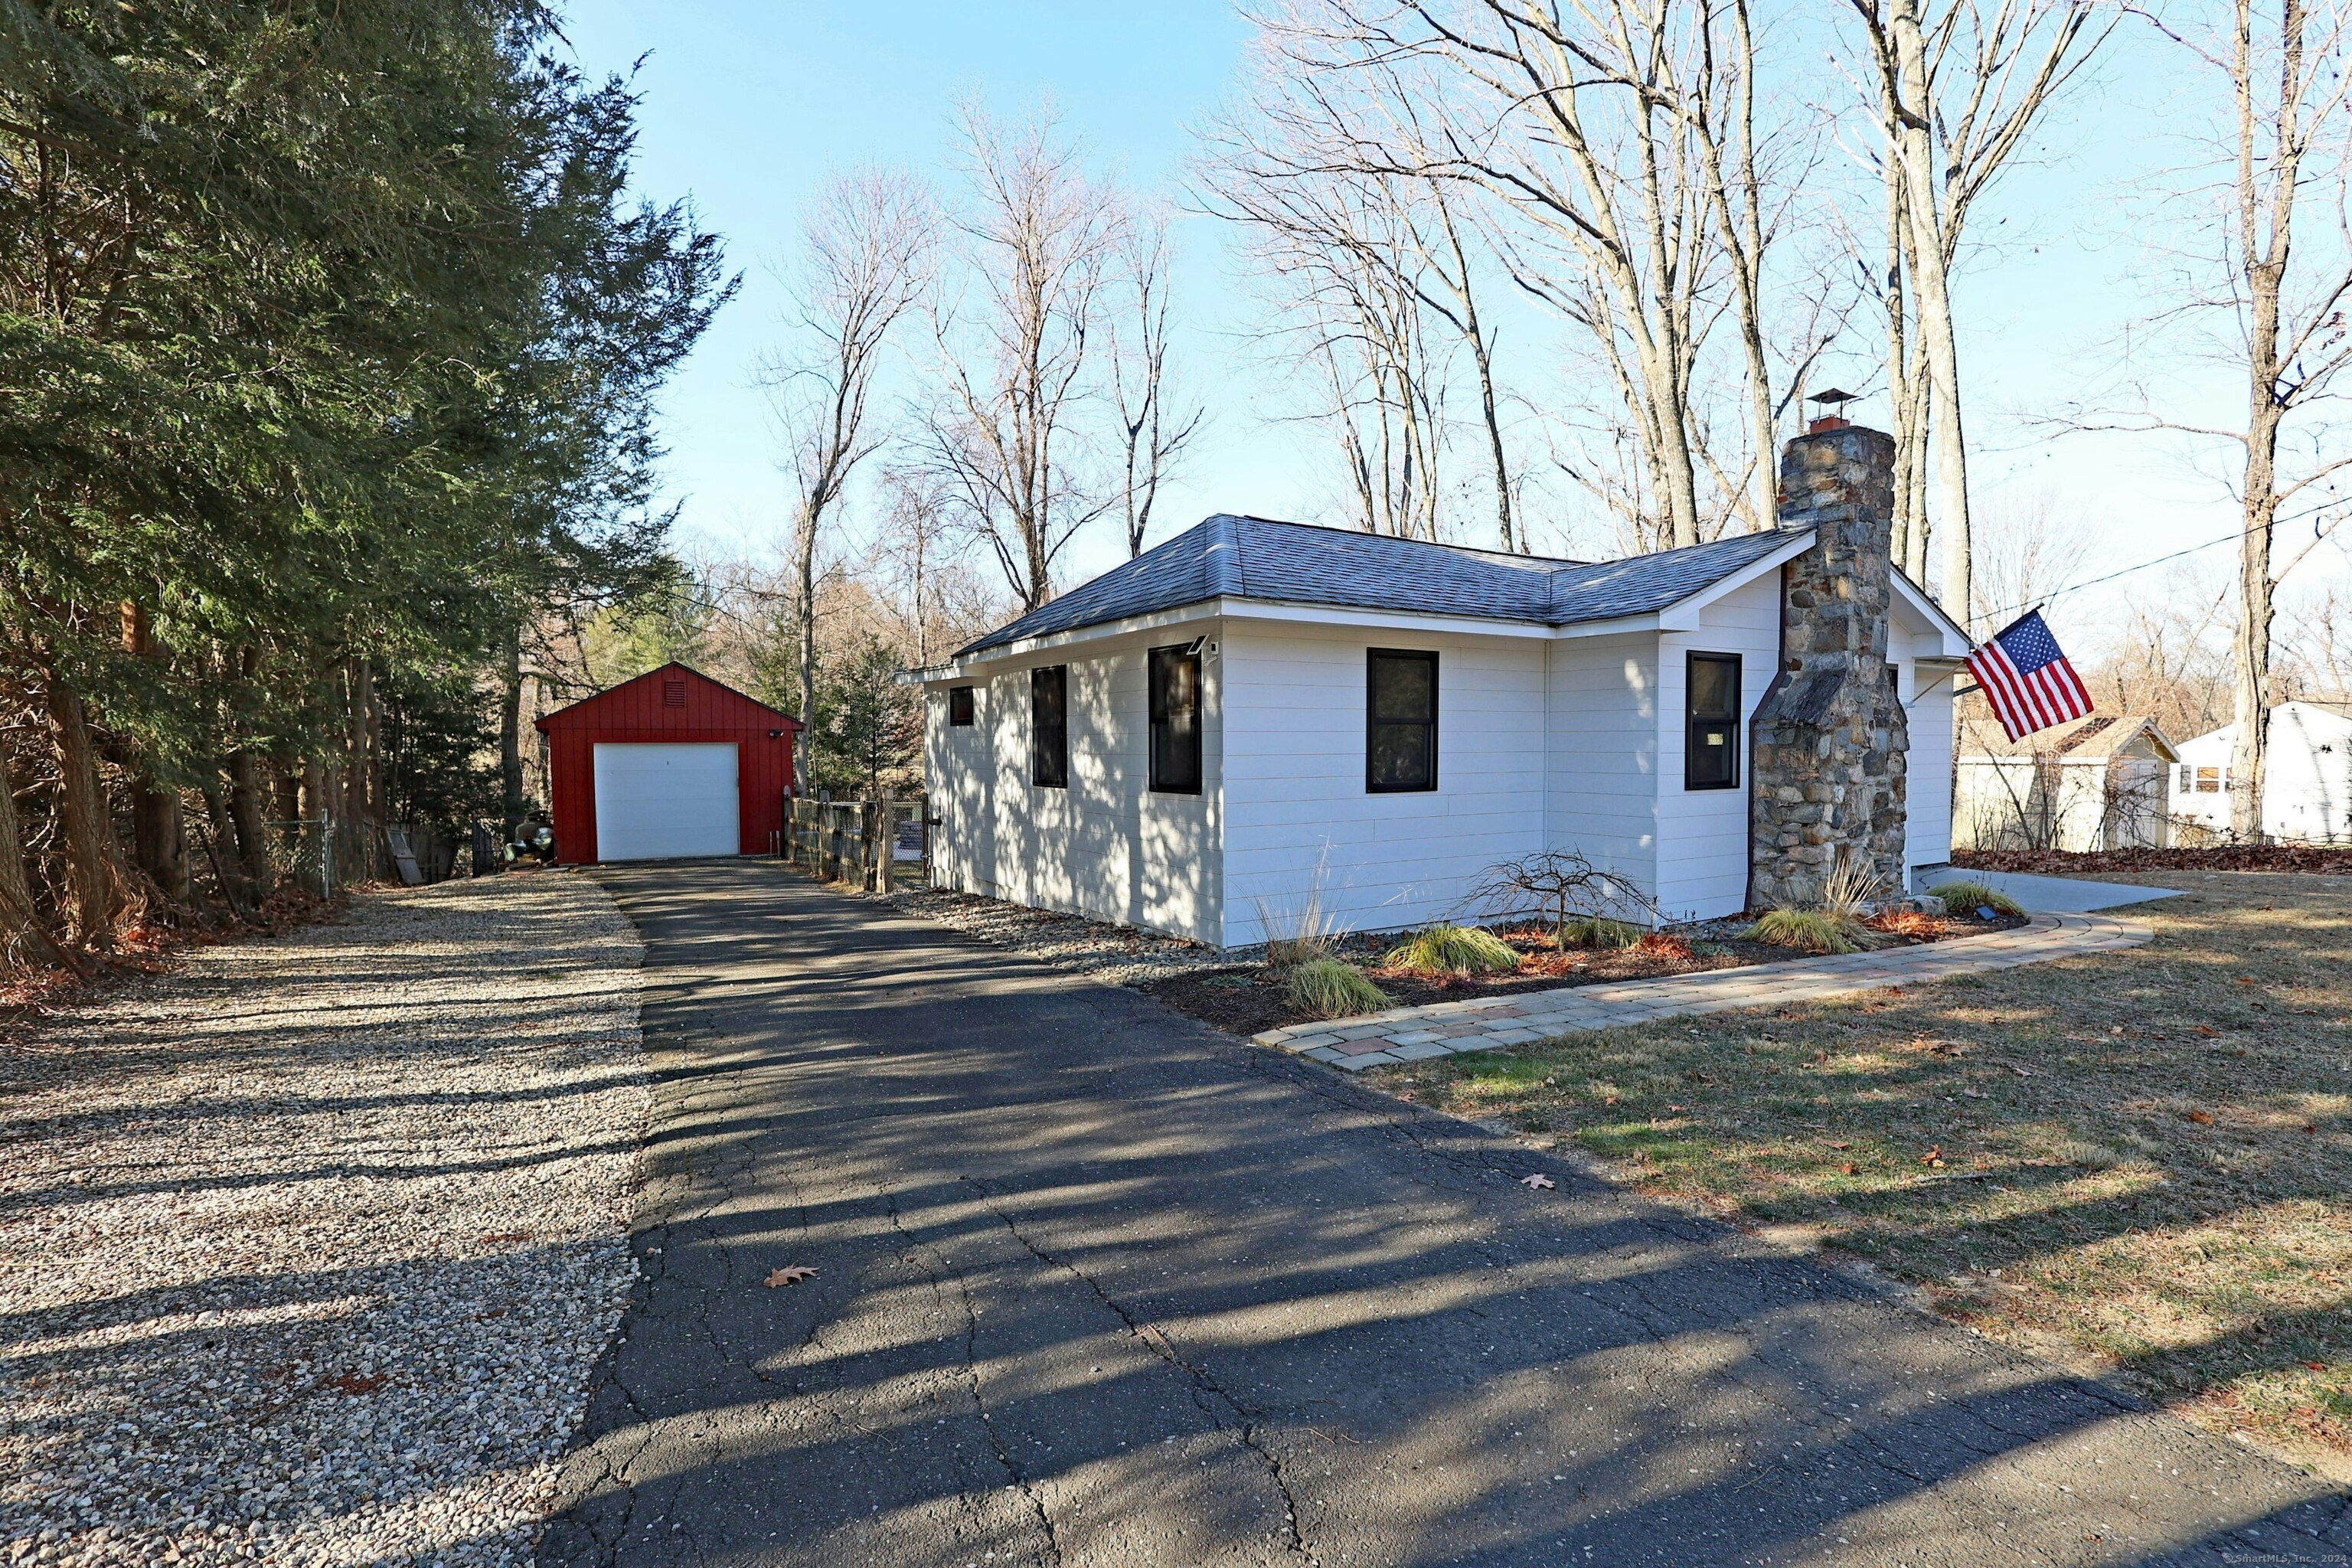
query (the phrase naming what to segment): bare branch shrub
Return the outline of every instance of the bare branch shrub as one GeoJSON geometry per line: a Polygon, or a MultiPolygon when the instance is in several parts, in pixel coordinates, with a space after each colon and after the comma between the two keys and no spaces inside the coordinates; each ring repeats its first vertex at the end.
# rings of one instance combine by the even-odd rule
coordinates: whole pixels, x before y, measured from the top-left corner
{"type": "Polygon", "coordinates": [[[1464,900],[1464,906],[1492,921],[1540,915],[1548,921],[1556,937],[1563,940],[1570,921],[1583,919],[1660,927],[1668,922],[1658,905],[1620,876],[1596,868],[1587,858],[1573,850],[1551,850],[1487,866],[1464,900]]]}

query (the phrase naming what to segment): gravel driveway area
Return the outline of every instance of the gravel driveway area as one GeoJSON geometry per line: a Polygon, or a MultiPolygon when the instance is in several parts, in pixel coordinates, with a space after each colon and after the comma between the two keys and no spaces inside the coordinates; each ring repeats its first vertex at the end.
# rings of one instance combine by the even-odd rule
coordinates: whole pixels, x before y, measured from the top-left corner
{"type": "Polygon", "coordinates": [[[1115,984],[1133,984],[1199,971],[1228,968],[1263,955],[1255,946],[1221,951],[1196,942],[1076,915],[1031,908],[995,899],[937,889],[911,888],[893,892],[885,900],[898,910],[941,923],[991,945],[1115,984]]]}
{"type": "Polygon", "coordinates": [[[182,969],[100,1004],[10,1028],[0,1045],[0,1563],[503,1563],[527,1562],[555,1470],[635,1276],[626,1235],[648,1091],[638,1026],[640,942],[602,888],[581,875],[536,873],[362,896],[341,922],[281,938],[194,951],[182,969]]]}

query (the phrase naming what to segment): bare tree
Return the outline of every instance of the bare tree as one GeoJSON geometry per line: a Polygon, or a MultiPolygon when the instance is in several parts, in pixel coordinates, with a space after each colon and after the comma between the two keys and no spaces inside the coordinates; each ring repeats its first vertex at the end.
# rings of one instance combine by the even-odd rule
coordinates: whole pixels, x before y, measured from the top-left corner
{"type": "Polygon", "coordinates": [[[1942,602],[1956,619],[1966,620],[1971,605],[1971,531],[1960,374],[1948,284],[1970,209],[2029,139],[2037,119],[2093,57],[2116,24],[2098,0],[1851,0],[1873,67],[1885,168],[1890,321],[1889,363],[1898,437],[1897,534],[1907,570],[1925,577],[1929,523],[1923,508],[1928,436],[1932,432],[1937,518],[1943,545],[1942,602]]]}
{"type": "Polygon", "coordinates": [[[1429,539],[1439,536],[1445,448],[1448,356],[1430,323],[1445,285],[1433,281],[1415,209],[1428,201],[1428,187],[1412,175],[1353,166],[1336,145],[1347,136],[1308,89],[1319,118],[1284,101],[1287,83],[1270,76],[1251,107],[1213,132],[1200,177],[1211,210],[1246,228],[1248,264],[1274,294],[1275,317],[1267,338],[1276,361],[1318,382],[1316,405],[1340,450],[1358,525],[1368,531],[1429,539]]]}
{"type": "Polygon", "coordinates": [[[1976,542],[1971,621],[1990,631],[2001,626],[2082,577],[2099,537],[2097,530],[2067,514],[2068,505],[2048,491],[2040,491],[1987,509],[1976,542]]]}
{"type": "Polygon", "coordinates": [[[1206,416],[1200,405],[1169,405],[1170,289],[1167,224],[1162,213],[1135,217],[1127,226],[1121,249],[1121,282],[1127,292],[1127,310],[1110,312],[1111,393],[1123,445],[1122,504],[1130,558],[1142,552],[1161,483],[1169,477],[1206,416]]]}
{"type": "Polygon", "coordinates": [[[2231,773],[2232,833],[2242,841],[2258,840],[2268,753],[2276,591],[2286,574],[2327,535],[2336,519],[2332,478],[2351,464],[2337,420],[2343,373],[2352,359],[2352,227],[2347,227],[2347,193],[2352,161],[2352,0],[2232,0],[2222,20],[2199,32],[2145,9],[2139,12],[2210,77],[2227,105],[2206,166],[2182,169],[2168,201],[2178,210],[2171,232],[2183,236],[2175,299],[2154,325],[2194,353],[2242,376],[2248,409],[2242,426],[2224,426],[2167,416],[2142,391],[2138,409],[2074,417],[2076,428],[2168,433],[2197,444],[2219,443],[2230,455],[2240,523],[2231,680],[2238,746],[2231,773]],[[2283,564],[2274,560],[2275,533],[2283,522],[2316,520],[2312,541],[2283,564]]]}
{"type": "MultiPolygon", "coordinates": [[[[822,534],[855,469],[882,440],[869,418],[869,402],[887,340],[899,321],[923,300],[931,282],[932,219],[922,192],[906,177],[887,171],[863,170],[836,178],[824,188],[803,225],[803,256],[794,282],[798,317],[793,327],[803,344],[770,363],[766,376],[788,450],[797,492],[793,533],[793,616],[799,646],[799,720],[805,728],[816,721],[817,569],[822,534]]],[[[804,747],[796,752],[794,787],[805,795],[810,783],[804,747]]]]}
{"type": "Polygon", "coordinates": [[[1736,514],[1753,527],[1769,522],[1773,429],[1780,407],[1769,336],[1769,269],[1792,187],[1778,169],[1799,142],[1778,133],[1759,108],[1757,52],[1746,0],[1319,0],[1261,19],[1304,68],[1328,75],[1373,75],[1402,82],[1417,108],[1412,135],[1366,136],[1359,161],[1477,192],[1480,224],[1512,284],[1569,324],[1623,413],[1598,416],[1598,454],[1560,466],[1624,519],[1643,543],[1695,544],[1736,514]],[[1713,335],[1727,321],[1737,357],[1718,374],[1706,358],[1713,335]],[[1727,408],[1710,391],[1717,384],[1741,388],[1727,408]],[[1621,448],[1634,459],[1631,473],[1617,469],[1621,448]]]}
{"type": "Polygon", "coordinates": [[[1332,378],[1335,426],[1348,458],[1364,527],[1431,532],[1444,484],[1436,469],[1449,443],[1444,428],[1416,428],[1437,419],[1447,402],[1444,387],[1423,381],[1452,375],[1453,356],[1430,340],[1426,323],[1434,316],[1470,353],[1502,549],[1521,552],[1528,543],[1515,516],[1520,483],[1503,426],[1504,394],[1496,368],[1496,324],[1482,305],[1484,250],[1454,181],[1430,173],[1444,161],[1432,144],[1433,92],[1388,60],[1362,60],[1345,70],[1331,68],[1329,36],[1311,31],[1300,50],[1286,19],[1267,21],[1258,37],[1256,86],[1248,103],[1211,130],[1200,176],[1212,210],[1258,231],[1265,272],[1289,292],[1283,339],[1306,324],[1316,363],[1355,362],[1359,374],[1332,378]],[[1371,441],[1360,426],[1360,408],[1396,421],[1400,439],[1371,441]],[[1392,457],[1394,472],[1375,482],[1368,472],[1378,457],[1392,457]],[[1369,399],[1349,395],[1351,384],[1375,389],[1369,399]],[[1383,493],[1414,499],[1383,506],[1383,493]],[[1403,482],[1417,461],[1422,483],[1403,482]],[[1428,516],[1415,524],[1415,502],[1428,516]]]}
{"type": "Polygon", "coordinates": [[[882,482],[886,515],[879,546],[890,567],[904,585],[906,636],[916,668],[929,666],[939,650],[932,640],[940,574],[946,551],[950,499],[931,475],[919,468],[900,466],[886,469],[882,482]]]}
{"type": "Polygon", "coordinates": [[[950,488],[964,526],[987,543],[1024,609],[1035,609],[1053,596],[1053,569],[1060,552],[1079,531],[1119,504],[1120,490],[1085,470],[1086,408],[1094,393],[1104,315],[1129,216],[1120,192],[1087,172],[1077,148],[1048,113],[1009,127],[968,104],[958,117],[969,188],[961,216],[969,298],[939,308],[932,320],[941,391],[924,412],[924,460],[950,488]]]}

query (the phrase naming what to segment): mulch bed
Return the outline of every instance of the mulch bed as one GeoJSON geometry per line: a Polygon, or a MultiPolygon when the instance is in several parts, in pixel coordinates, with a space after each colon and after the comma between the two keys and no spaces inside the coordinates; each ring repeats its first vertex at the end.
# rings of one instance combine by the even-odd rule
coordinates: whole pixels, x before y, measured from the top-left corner
{"type": "MultiPolygon", "coordinates": [[[[1648,979],[1784,961],[1810,955],[1786,947],[1725,935],[1710,936],[1697,942],[1693,956],[1683,960],[1633,948],[1572,951],[1568,956],[1577,966],[1564,973],[1522,973],[1462,978],[1423,976],[1380,968],[1383,955],[1411,933],[1391,933],[1346,938],[1334,955],[1360,965],[1397,1007],[1497,997],[1606,983],[1648,979]]],[[[1198,971],[1134,984],[1178,1012],[1244,1037],[1311,1020],[1287,1005],[1282,980],[1261,964],[1198,971]]],[[[2026,921],[1998,915],[1989,921],[1969,917],[1947,920],[1948,940],[2022,926],[2026,921]]],[[[1895,938],[1889,947],[1922,944],[1895,938]]]]}
{"type": "Polygon", "coordinates": [[[2043,850],[2006,850],[1955,852],[1951,863],[1962,868],[2046,874],[2149,873],[2174,870],[2238,870],[2352,875],[2352,848],[2299,845],[2264,845],[2203,847],[2137,848],[2095,852],[2043,850]]]}

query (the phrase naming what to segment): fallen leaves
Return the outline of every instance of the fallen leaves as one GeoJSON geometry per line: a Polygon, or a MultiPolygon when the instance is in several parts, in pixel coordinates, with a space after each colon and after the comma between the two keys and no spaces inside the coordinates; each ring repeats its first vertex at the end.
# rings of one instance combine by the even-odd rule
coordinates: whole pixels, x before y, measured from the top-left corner
{"type": "Polygon", "coordinates": [[[2215,1122],[2215,1118],[2210,1112],[2200,1110],[2190,1110],[2184,1113],[2187,1120],[2195,1124],[2202,1126],[2212,1126],[2215,1122]]]}
{"type": "Polygon", "coordinates": [[[1934,1168],[1941,1168],[1947,1164],[1939,1143],[1917,1158],[1921,1164],[1934,1168]]]}
{"type": "Polygon", "coordinates": [[[1549,1190],[1556,1187],[1556,1184],[1552,1178],[1538,1173],[1529,1174],[1520,1179],[1520,1184],[1533,1190],[1549,1190]]]}
{"type": "Polygon", "coordinates": [[[818,1269],[804,1266],[784,1266],[772,1269],[763,1282],[769,1288],[778,1288],[798,1284],[816,1276],[818,1269]]]}

